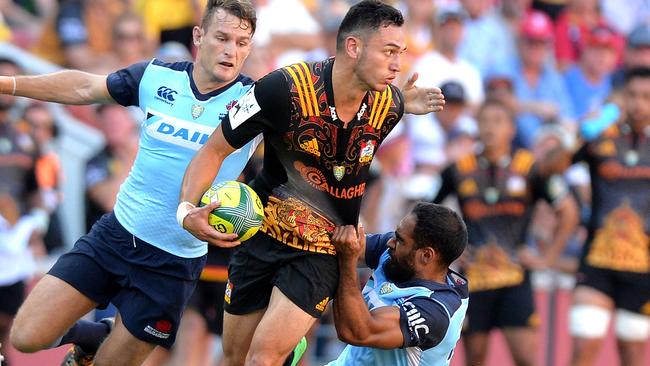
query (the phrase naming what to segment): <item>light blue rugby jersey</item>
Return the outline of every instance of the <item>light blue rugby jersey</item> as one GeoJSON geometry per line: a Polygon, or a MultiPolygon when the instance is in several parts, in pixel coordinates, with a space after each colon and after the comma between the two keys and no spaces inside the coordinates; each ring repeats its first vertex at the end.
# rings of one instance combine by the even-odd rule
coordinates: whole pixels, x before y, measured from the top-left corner
{"type": "MultiPolygon", "coordinates": [[[[193,66],[192,62],[166,63],[154,59],[150,62],[144,62],[132,65],[109,75],[107,81],[108,90],[115,101],[124,106],[139,106],[146,115],[141,127],[138,155],[127,178],[120,188],[114,210],[117,219],[130,233],[150,244],[177,256],[191,258],[202,256],[207,252],[207,244],[198,240],[179,226],[175,219],[181,185],[185,170],[193,156],[205,142],[233,104],[252,86],[254,80],[242,75],[228,85],[208,94],[200,94],[191,76],[193,66]]],[[[236,180],[262,138],[257,138],[232,154],[225,160],[215,181],[236,180]]]]}
{"type": "Polygon", "coordinates": [[[337,360],[331,362],[327,366],[355,366],[359,365],[386,366],[412,366],[419,365],[436,366],[449,365],[457,342],[460,337],[461,330],[468,304],[468,288],[466,279],[451,270],[445,284],[422,280],[413,280],[397,285],[387,280],[382,265],[390,258],[386,244],[394,233],[378,235],[368,235],[366,245],[366,264],[375,270],[362,291],[363,296],[370,310],[386,306],[394,306],[400,308],[400,326],[405,340],[403,348],[389,350],[347,345],[337,360]]]}

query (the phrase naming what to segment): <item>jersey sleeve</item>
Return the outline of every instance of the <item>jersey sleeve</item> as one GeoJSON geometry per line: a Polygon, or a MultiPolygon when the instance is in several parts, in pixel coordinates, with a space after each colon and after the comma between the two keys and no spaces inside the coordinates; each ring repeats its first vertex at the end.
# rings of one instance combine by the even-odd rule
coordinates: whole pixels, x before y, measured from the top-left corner
{"type": "Polygon", "coordinates": [[[449,195],[455,192],[453,173],[453,165],[449,165],[441,174],[441,186],[438,192],[433,201],[434,203],[439,204],[449,195]]]}
{"type": "Polygon", "coordinates": [[[289,85],[284,75],[280,70],[276,70],[258,81],[246,94],[241,97],[221,122],[225,139],[233,148],[240,148],[259,134],[270,133],[282,133],[288,128],[290,116],[290,94],[289,85]]]}
{"type": "Polygon", "coordinates": [[[374,234],[366,235],[365,261],[367,266],[372,269],[377,269],[381,255],[386,251],[387,247],[387,242],[395,235],[391,231],[390,233],[380,234],[374,234]]]}
{"type": "Polygon", "coordinates": [[[536,165],[532,170],[530,176],[530,182],[531,182],[534,199],[544,199],[550,204],[554,206],[557,204],[570,193],[568,184],[563,176],[556,174],[546,178],[539,174],[536,165]]]}
{"type": "Polygon", "coordinates": [[[139,88],[140,82],[147,67],[150,62],[140,62],[114,72],[108,75],[107,80],[107,87],[110,95],[116,102],[123,106],[139,106],[139,88]]]}
{"type": "Polygon", "coordinates": [[[420,347],[423,351],[438,345],[442,340],[447,332],[449,325],[449,318],[446,311],[442,305],[431,299],[422,297],[418,297],[409,300],[400,305],[400,327],[405,340],[402,348],[413,347],[420,347]]]}

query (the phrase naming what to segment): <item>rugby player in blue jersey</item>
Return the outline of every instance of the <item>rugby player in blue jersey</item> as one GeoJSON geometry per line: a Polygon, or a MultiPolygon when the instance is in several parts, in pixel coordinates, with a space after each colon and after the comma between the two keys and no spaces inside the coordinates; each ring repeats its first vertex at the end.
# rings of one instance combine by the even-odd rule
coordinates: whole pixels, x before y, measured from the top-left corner
{"type": "MultiPolygon", "coordinates": [[[[76,344],[65,363],[69,365],[140,365],[157,344],[168,349],[174,342],[181,314],[204,266],[207,245],[178,226],[175,219],[178,194],[185,169],[191,158],[206,140],[237,99],[251,87],[252,80],[240,74],[241,67],[249,54],[256,23],[255,9],[248,0],[209,0],[201,24],[193,28],[193,41],[197,48],[196,62],[163,63],[156,60],[135,64],[107,75],[98,75],[72,70],[37,76],[1,77],[0,88],[2,93],[67,104],[116,103],[126,106],[139,106],[146,115],[142,124],[139,151],[129,176],[120,188],[114,210],[101,218],[88,233],[79,239],[71,251],[63,255],[32,291],[17,314],[11,334],[12,345],[21,352],[34,352],[68,343],[76,344]],[[77,321],[87,313],[110,302],[117,306],[118,314],[114,323],[77,321]]],[[[256,145],[256,140],[229,156],[216,180],[236,180],[256,145]]],[[[220,246],[236,245],[235,234],[216,237],[213,243],[220,246]]],[[[213,203],[206,210],[215,208],[213,203]]]]}
{"type": "Polygon", "coordinates": [[[337,360],[330,362],[330,366],[349,365],[396,366],[413,364],[436,366],[449,365],[460,334],[468,303],[468,288],[466,280],[459,274],[449,269],[449,265],[461,255],[467,244],[468,236],[466,227],[459,215],[449,208],[429,203],[419,203],[400,223],[394,233],[371,235],[365,236],[361,225],[358,230],[353,225],[339,226],[332,233],[332,242],[337,250],[340,274],[337,292],[333,308],[337,332],[340,339],[348,344],[337,360]],[[375,270],[363,289],[359,291],[356,264],[361,263],[375,270]]]}

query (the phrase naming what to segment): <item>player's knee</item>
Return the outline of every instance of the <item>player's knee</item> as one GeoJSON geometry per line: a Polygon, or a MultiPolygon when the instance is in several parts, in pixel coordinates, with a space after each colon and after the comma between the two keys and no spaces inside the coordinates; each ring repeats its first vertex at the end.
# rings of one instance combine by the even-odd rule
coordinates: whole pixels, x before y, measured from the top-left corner
{"type": "Polygon", "coordinates": [[[245,354],[242,356],[238,354],[230,353],[225,352],[225,348],[224,351],[222,358],[222,363],[220,363],[224,366],[243,366],[245,363],[245,354]]]}
{"type": "Polygon", "coordinates": [[[591,339],[596,338],[602,338],[606,335],[609,324],[611,318],[611,314],[609,310],[598,306],[582,304],[580,305],[574,305],[570,311],[569,326],[572,337],[587,338],[591,339]]]}
{"type": "Polygon", "coordinates": [[[257,366],[271,366],[280,364],[286,357],[283,358],[279,355],[274,355],[258,353],[252,353],[246,365],[257,366]]]}
{"type": "Polygon", "coordinates": [[[615,329],[616,335],[619,340],[633,342],[644,342],[650,337],[650,317],[619,308],[616,312],[616,322],[615,329]]]}
{"type": "Polygon", "coordinates": [[[38,334],[36,332],[30,331],[30,329],[26,327],[21,327],[16,324],[14,324],[11,329],[10,334],[10,342],[13,347],[20,352],[25,353],[33,353],[39,351],[48,347],[52,342],[48,343],[44,340],[38,338],[38,334]]]}

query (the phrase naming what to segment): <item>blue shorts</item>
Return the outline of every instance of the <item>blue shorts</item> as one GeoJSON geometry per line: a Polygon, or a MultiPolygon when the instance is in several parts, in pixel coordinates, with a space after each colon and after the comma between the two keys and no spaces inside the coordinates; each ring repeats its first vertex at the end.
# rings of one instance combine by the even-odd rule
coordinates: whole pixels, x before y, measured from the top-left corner
{"type": "Polygon", "coordinates": [[[206,256],[195,258],[182,258],[157,248],[133,236],[118,222],[113,213],[108,213],[95,223],[89,232],[78,240],[71,251],[61,256],[48,273],[65,281],[102,307],[111,302],[118,308],[122,321],[131,334],[143,341],[162,346],[168,349],[173,345],[182,313],[195,287],[205,263],[206,256]]]}

